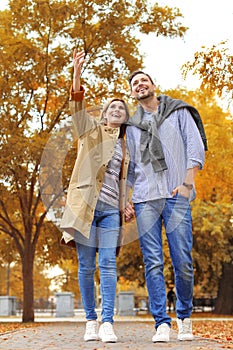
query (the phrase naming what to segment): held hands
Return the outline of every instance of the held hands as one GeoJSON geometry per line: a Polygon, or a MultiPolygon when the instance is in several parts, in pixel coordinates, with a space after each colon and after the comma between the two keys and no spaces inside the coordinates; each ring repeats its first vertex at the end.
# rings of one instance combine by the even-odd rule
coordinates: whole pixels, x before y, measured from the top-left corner
{"type": "Polygon", "coordinates": [[[75,50],[74,48],[73,55],[74,75],[73,78],[73,92],[80,91],[80,82],[81,70],[82,66],[85,61],[84,56],[85,58],[85,52],[83,51],[77,52],[76,48],[75,50]]]}
{"type": "Polygon", "coordinates": [[[135,211],[132,204],[128,201],[126,205],[124,213],[125,215],[125,222],[130,222],[134,219],[135,215],[135,211]]]}

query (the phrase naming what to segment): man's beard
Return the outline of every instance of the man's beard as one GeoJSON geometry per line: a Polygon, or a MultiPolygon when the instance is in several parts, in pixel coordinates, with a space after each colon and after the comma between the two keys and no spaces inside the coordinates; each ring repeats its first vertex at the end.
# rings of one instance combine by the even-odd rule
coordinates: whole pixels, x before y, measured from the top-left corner
{"type": "Polygon", "coordinates": [[[138,96],[137,99],[138,101],[146,99],[150,97],[154,96],[154,91],[148,91],[148,93],[147,94],[142,96],[138,96]]]}

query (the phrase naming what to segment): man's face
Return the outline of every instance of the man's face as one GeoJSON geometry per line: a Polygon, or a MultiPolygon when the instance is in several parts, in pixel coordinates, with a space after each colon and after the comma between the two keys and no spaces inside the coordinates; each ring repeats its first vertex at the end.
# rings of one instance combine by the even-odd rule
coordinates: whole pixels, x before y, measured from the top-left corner
{"type": "Polygon", "coordinates": [[[135,98],[140,101],[148,98],[152,96],[154,96],[155,90],[155,85],[153,84],[152,83],[147,75],[139,73],[135,76],[134,77],[131,82],[131,96],[135,98]]]}

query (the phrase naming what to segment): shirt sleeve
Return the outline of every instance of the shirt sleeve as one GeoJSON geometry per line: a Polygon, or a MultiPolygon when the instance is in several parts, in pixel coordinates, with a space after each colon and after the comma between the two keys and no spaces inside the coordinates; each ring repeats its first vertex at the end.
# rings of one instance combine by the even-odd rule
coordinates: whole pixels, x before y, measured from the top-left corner
{"type": "Polygon", "coordinates": [[[179,110],[179,120],[181,131],[182,136],[186,147],[187,163],[187,169],[193,168],[199,166],[201,170],[204,167],[205,153],[203,142],[200,133],[194,120],[191,114],[186,107],[179,110]]]}

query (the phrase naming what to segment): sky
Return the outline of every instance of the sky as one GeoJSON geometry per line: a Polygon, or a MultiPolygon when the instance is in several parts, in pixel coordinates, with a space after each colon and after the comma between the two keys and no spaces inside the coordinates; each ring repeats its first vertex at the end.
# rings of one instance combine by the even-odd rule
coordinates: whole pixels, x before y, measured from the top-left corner
{"type": "Polygon", "coordinates": [[[209,47],[219,43],[224,40],[228,40],[228,44],[231,54],[233,54],[233,31],[232,27],[233,19],[233,0],[223,0],[219,1],[213,0],[165,0],[158,1],[159,5],[167,5],[171,7],[178,7],[183,15],[182,23],[189,28],[184,38],[171,39],[159,37],[158,39],[155,35],[144,36],[141,46],[141,53],[145,54],[144,64],[146,72],[150,74],[158,85],[165,89],[174,88],[179,84],[187,87],[191,89],[197,87],[199,84],[198,78],[194,79],[191,76],[187,81],[183,81],[180,68],[184,64],[189,60],[193,60],[195,52],[200,51],[202,46],[209,47]]]}
{"type": "MultiPolygon", "coordinates": [[[[159,5],[166,5],[179,8],[184,17],[181,23],[190,28],[184,38],[171,39],[160,37],[158,38],[152,34],[143,36],[143,40],[141,41],[140,52],[144,57],[144,61],[145,71],[150,74],[158,85],[163,89],[175,88],[180,84],[190,89],[195,88],[199,85],[198,79],[191,76],[184,81],[181,74],[181,66],[188,61],[193,59],[195,52],[200,50],[202,46],[209,47],[224,40],[228,40],[228,45],[231,53],[233,54],[233,32],[232,28],[233,18],[233,0],[223,0],[219,1],[213,0],[151,0],[151,3],[158,1],[159,5]]],[[[4,9],[8,2],[7,0],[1,0],[0,9],[4,9]]]]}

